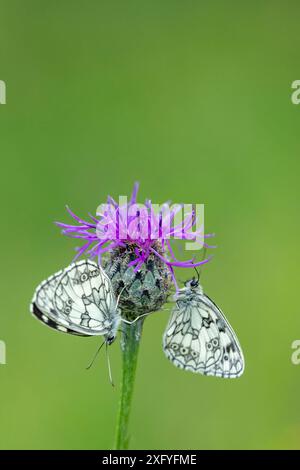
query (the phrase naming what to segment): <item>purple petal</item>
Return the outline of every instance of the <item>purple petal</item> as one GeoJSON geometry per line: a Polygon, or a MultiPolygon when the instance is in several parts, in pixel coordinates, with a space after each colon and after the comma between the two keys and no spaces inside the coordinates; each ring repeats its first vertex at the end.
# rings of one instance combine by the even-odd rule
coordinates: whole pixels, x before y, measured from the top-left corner
{"type": "Polygon", "coordinates": [[[135,182],[134,185],[130,201],[130,204],[135,204],[137,200],[137,195],[139,187],[139,183],[137,182],[135,182]]]}

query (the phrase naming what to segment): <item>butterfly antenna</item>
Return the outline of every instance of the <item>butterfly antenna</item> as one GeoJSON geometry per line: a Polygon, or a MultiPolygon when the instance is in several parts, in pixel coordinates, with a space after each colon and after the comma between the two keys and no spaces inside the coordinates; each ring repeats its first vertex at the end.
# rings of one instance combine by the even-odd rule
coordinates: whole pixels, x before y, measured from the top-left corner
{"type": "Polygon", "coordinates": [[[105,341],[103,341],[103,342],[99,347],[96,352],[92,360],[88,366],[87,365],[86,370],[89,370],[92,366],[99,353],[101,349],[105,343],[105,341]]]}
{"type": "MultiPolygon", "coordinates": [[[[208,246],[204,246],[203,250],[203,254],[202,261],[204,261],[206,257],[207,247],[208,246]]],[[[201,269],[200,274],[202,274],[202,270],[201,269]]]]}
{"type": "MultiPolygon", "coordinates": [[[[194,265],[194,270],[196,271],[197,277],[197,281],[199,284],[200,280],[200,276],[202,273],[201,267],[199,271],[194,265]]],[[[205,259],[207,248],[208,247],[204,246],[203,251],[202,262],[205,259]]]]}
{"type": "Polygon", "coordinates": [[[200,278],[200,274],[196,267],[194,265],[194,269],[197,275],[197,283],[199,283],[200,278]]]}
{"type": "Polygon", "coordinates": [[[114,387],[114,383],[113,382],[111,368],[109,356],[108,349],[108,344],[106,341],[106,354],[108,369],[109,375],[109,379],[112,386],[114,387]]]}

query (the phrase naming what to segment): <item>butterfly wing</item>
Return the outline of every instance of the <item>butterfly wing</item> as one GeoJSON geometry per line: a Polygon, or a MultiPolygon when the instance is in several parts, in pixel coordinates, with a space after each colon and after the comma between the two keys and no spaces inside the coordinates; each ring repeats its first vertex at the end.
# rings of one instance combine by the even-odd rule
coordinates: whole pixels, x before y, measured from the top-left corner
{"type": "Polygon", "coordinates": [[[56,288],[59,280],[63,274],[63,270],[60,271],[51,276],[39,285],[36,290],[30,306],[31,313],[39,320],[50,328],[61,331],[73,334],[80,335],[80,333],[73,331],[69,329],[69,323],[64,318],[60,318],[59,314],[54,308],[53,302],[54,294],[56,288]]]}
{"type": "Polygon", "coordinates": [[[52,276],[38,286],[31,304],[31,310],[34,316],[52,328],[65,332],[84,336],[101,335],[108,333],[110,331],[113,318],[116,311],[116,304],[112,286],[109,279],[101,267],[89,260],[82,260],[72,264],[68,267],[52,276]]]}
{"type": "Polygon", "coordinates": [[[192,300],[177,301],[171,316],[163,338],[163,348],[166,355],[176,366],[193,372],[227,378],[233,378],[238,377],[243,373],[244,367],[244,360],[241,348],[234,332],[221,311],[211,299],[202,293],[192,300]]]}

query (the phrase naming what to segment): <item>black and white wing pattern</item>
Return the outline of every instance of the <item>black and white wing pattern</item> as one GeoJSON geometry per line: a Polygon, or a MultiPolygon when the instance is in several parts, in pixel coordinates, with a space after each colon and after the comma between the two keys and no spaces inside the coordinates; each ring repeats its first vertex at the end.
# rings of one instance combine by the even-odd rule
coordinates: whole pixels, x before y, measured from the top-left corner
{"type": "Polygon", "coordinates": [[[200,286],[192,289],[188,288],[181,289],[163,338],[163,348],[167,357],[178,367],[198,373],[226,378],[235,378],[240,376],[244,369],[244,361],[243,354],[236,335],[221,311],[213,301],[203,293],[200,286]]]}
{"type": "Polygon", "coordinates": [[[41,283],[36,290],[31,305],[31,311],[34,316],[50,327],[65,332],[84,336],[103,335],[109,334],[117,325],[119,319],[119,315],[113,290],[110,280],[101,267],[92,261],[88,260],[82,260],[72,264],[65,269],[60,271],[41,283]]]}
{"type": "Polygon", "coordinates": [[[40,284],[36,290],[30,306],[31,313],[38,319],[45,324],[51,328],[57,330],[69,333],[80,335],[81,334],[74,331],[68,329],[69,324],[64,318],[60,318],[60,316],[54,308],[53,301],[55,289],[62,274],[64,270],[60,270],[60,271],[51,276],[40,284]]]}

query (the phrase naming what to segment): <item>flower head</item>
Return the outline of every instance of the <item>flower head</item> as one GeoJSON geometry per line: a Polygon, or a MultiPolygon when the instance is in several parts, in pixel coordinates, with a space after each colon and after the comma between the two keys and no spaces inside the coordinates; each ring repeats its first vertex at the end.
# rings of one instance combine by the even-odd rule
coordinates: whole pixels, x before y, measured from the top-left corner
{"type": "Polygon", "coordinates": [[[64,235],[84,241],[83,245],[77,249],[76,259],[83,254],[98,258],[98,263],[103,265],[112,281],[117,294],[123,291],[120,301],[121,308],[139,313],[158,309],[165,302],[172,283],[178,288],[175,275],[174,268],[188,268],[195,267],[208,262],[210,257],[198,261],[194,258],[186,260],[179,260],[175,255],[172,242],[176,239],[200,243],[206,247],[205,239],[213,235],[203,233],[203,225],[198,226],[197,215],[194,206],[188,205],[188,210],[183,211],[186,206],[179,204],[171,206],[167,203],[160,206],[153,204],[149,199],[142,205],[137,203],[138,183],[135,183],[133,191],[129,201],[123,197],[117,202],[109,196],[106,203],[98,207],[96,217],[90,214],[90,221],[83,220],[76,215],[67,207],[69,213],[76,223],[72,225],[58,222],[57,225],[61,227],[64,235]]]}

